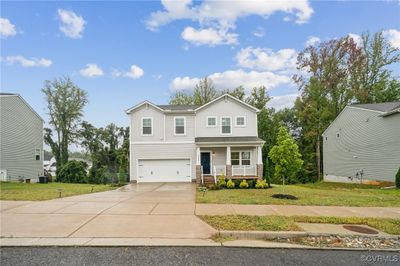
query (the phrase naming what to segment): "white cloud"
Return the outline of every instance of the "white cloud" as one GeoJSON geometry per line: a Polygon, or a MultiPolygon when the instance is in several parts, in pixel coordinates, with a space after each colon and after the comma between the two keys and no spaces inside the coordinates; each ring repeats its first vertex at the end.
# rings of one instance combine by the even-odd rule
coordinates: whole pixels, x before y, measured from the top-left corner
{"type": "Polygon", "coordinates": [[[310,36],[307,40],[305,46],[314,46],[319,43],[321,42],[320,38],[319,38],[315,36],[310,36]]]}
{"type": "Polygon", "coordinates": [[[48,59],[42,58],[40,59],[36,58],[32,58],[28,59],[22,56],[18,55],[19,56],[8,56],[3,59],[2,59],[10,65],[13,65],[14,63],[18,63],[23,67],[48,67],[52,65],[52,61],[48,59]]]}
{"type": "Polygon", "coordinates": [[[224,44],[233,44],[237,43],[237,34],[227,32],[227,31],[222,29],[218,30],[212,28],[208,28],[202,29],[197,30],[192,27],[186,27],[181,35],[182,39],[183,39],[197,46],[201,45],[205,45],[214,46],[224,44]]]}
{"type": "Polygon", "coordinates": [[[0,18],[0,36],[4,37],[8,37],[16,35],[16,32],[15,25],[11,23],[8,19],[4,18],[0,18]]]}
{"type": "Polygon", "coordinates": [[[130,71],[126,72],[122,72],[117,70],[113,71],[112,74],[115,77],[128,77],[133,79],[137,79],[143,76],[144,74],[144,70],[138,66],[136,65],[132,65],[130,69],[130,71]]]}
{"type": "Polygon", "coordinates": [[[298,96],[298,94],[287,94],[289,95],[276,96],[272,96],[272,98],[267,104],[268,107],[272,107],[276,109],[276,110],[280,110],[286,108],[290,108],[294,106],[294,103],[296,99],[298,96]]]}
{"type": "Polygon", "coordinates": [[[358,46],[361,46],[362,44],[362,39],[360,35],[352,33],[349,33],[348,36],[353,39],[354,43],[358,46]]]}
{"type": "Polygon", "coordinates": [[[248,47],[242,49],[237,53],[235,58],[237,62],[238,66],[253,69],[272,71],[287,71],[294,70],[296,66],[297,54],[296,50],[292,49],[282,49],[276,52],[272,51],[271,49],[261,48],[256,48],[248,47]]]}
{"type": "MultiPolygon", "coordinates": [[[[271,72],[263,72],[251,71],[247,72],[241,69],[236,70],[230,70],[222,72],[217,72],[212,74],[208,76],[213,82],[217,90],[230,89],[235,88],[242,85],[249,92],[253,87],[264,86],[268,89],[271,89],[277,86],[284,84],[288,84],[291,82],[291,78],[288,76],[275,74],[271,72]]],[[[196,77],[177,77],[171,81],[170,86],[170,90],[193,90],[196,84],[199,82],[200,78],[196,77]]]]}
{"type": "Polygon", "coordinates": [[[395,29],[391,29],[383,31],[383,35],[388,41],[393,48],[397,48],[400,49],[400,31],[395,29]]]}
{"type": "Polygon", "coordinates": [[[83,18],[83,17],[76,14],[76,13],[71,10],[58,9],[58,17],[61,22],[59,28],[67,37],[75,39],[82,38],[82,33],[83,33],[86,22],[83,18]]]}
{"type": "MultiPolygon", "coordinates": [[[[156,30],[162,26],[176,20],[189,20],[198,22],[201,29],[207,29],[209,32],[211,27],[217,32],[222,32],[229,36],[230,39],[235,39],[235,33],[228,32],[236,28],[236,22],[239,18],[256,15],[261,16],[265,18],[275,13],[280,12],[296,16],[295,22],[300,24],[308,21],[314,12],[308,0],[301,0],[295,1],[291,0],[271,1],[260,0],[244,1],[225,1],[205,0],[199,4],[194,3],[190,0],[177,1],[171,0],[161,0],[164,10],[151,13],[150,17],[146,22],[147,29],[156,30]]],[[[211,45],[203,41],[198,43],[198,45],[203,44],[211,45]]],[[[217,44],[230,44],[230,42],[226,41],[217,44]]]]}
{"type": "Polygon", "coordinates": [[[91,63],[89,64],[87,64],[86,67],[80,70],[80,74],[85,77],[89,77],[91,78],[95,77],[102,76],[104,75],[103,71],[98,65],[91,63]]]}
{"type": "Polygon", "coordinates": [[[257,28],[253,33],[254,36],[260,38],[264,36],[265,35],[265,31],[263,27],[257,27],[257,28]]]}

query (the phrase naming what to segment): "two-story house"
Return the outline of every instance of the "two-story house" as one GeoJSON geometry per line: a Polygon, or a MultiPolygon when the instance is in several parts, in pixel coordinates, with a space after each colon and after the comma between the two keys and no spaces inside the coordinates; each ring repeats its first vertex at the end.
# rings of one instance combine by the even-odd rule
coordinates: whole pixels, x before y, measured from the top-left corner
{"type": "Polygon", "coordinates": [[[0,181],[13,181],[22,180],[34,182],[38,181],[39,176],[43,175],[43,120],[23,98],[19,94],[11,93],[0,93],[0,181]]]}
{"type": "Polygon", "coordinates": [[[155,105],[147,100],[131,108],[126,111],[130,118],[130,181],[135,182],[196,182],[200,184],[204,179],[224,174],[228,178],[262,178],[263,167],[261,149],[264,141],[257,137],[257,115],[259,110],[227,94],[225,94],[202,106],[186,105],[155,105]]]}

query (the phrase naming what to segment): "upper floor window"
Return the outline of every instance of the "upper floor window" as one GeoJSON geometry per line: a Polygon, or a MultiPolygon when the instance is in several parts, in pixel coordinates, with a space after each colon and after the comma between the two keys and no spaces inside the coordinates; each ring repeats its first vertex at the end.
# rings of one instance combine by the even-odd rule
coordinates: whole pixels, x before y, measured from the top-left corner
{"type": "Polygon", "coordinates": [[[35,149],[35,160],[39,161],[41,157],[41,149],[35,149]]]}
{"type": "Polygon", "coordinates": [[[174,120],[175,135],[184,135],[185,133],[185,118],[183,117],[175,117],[174,120]]]}
{"type": "Polygon", "coordinates": [[[217,117],[213,116],[209,117],[207,117],[207,127],[216,127],[217,125],[217,117]]]}
{"type": "Polygon", "coordinates": [[[142,119],[142,135],[152,135],[152,132],[153,122],[152,118],[145,117],[143,118],[142,119]]]}
{"type": "Polygon", "coordinates": [[[235,119],[235,126],[240,127],[245,127],[246,125],[246,120],[245,116],[237,116],[235,119]]]}
{"type": "Polygon", "coordinates": [[[221,134],[225,134],[228,135],[232,133],[232,130],[231,117],[221,117],[221,134]]]}

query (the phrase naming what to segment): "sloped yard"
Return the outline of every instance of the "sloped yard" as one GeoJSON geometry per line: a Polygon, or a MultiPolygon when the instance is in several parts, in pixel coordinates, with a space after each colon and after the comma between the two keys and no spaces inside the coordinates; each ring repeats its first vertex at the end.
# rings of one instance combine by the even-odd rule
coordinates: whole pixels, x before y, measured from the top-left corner
{"type": "Polygon", "coordinates": [[[115,189],[115,187],[108,185],[77,184],[67,183],[56,183],[56,182],[44,184],[34,183],[30,184],[22,183],[0,182],[0,200],[15,200],[32,201],[47,200],[51,199],[58,198],[61,189],[61,197],[65,197],[70,196],[110,190],[115,189]]]}
{"type": "Polygon", "coordinates": [[[207,191],[203,197],[203,192],[197,192],[197,203],[237,204],[263,204],[296,205],[340,206],[378,207],[400,206],[400,189],[382,189],[378,186],[368,185],[348,184],[321,182],[313,184],[287,185],[284,187],[275,185],[271,188],[267,189],[233,189],[211,190],[207,191]],[[280,193],[289,194],[298,197],[298,200],[292,200],[272,198],[271,195],[280,193]]]}

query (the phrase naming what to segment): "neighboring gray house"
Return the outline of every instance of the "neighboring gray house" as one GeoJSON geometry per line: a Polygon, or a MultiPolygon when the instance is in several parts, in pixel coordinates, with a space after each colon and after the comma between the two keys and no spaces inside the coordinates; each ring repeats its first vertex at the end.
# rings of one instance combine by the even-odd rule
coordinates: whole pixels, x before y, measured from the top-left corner
{"type": "Polygon", "coordinates": [[[323,133],[323,157],[324,179],[327,181],[350,182],[360,182],[361,177],[364,181],[387,181],[394,182],[395,175],[400,166],[400,102],[386,102],[388,103],[366,104],[355,104],[346,107],[323,133]]]}
{"type": "Polygon", "coordinates": [[[20,95],[11,93],[0,93],[0,181],[6,181],[24,179],[29,179],[33,182],[37,182],[39,176],[43,175],[43,120],[28,104],[20,95]]]}
{"type": "Polygon", "coordinates": [[[209,180],[215,181],[216,176],[223,174],[228,178],[262,178],[262,163],[261,148],[264,142],[257,135],[257,114],[259,110],[227,94],[225,94],[202,106],[162,105],[156,105],[148,101],[143,102],[131,108],[126,111],[130,118],[130,179],[134,182],[189,182],[196,181],[200,183],[209,180]]]}

